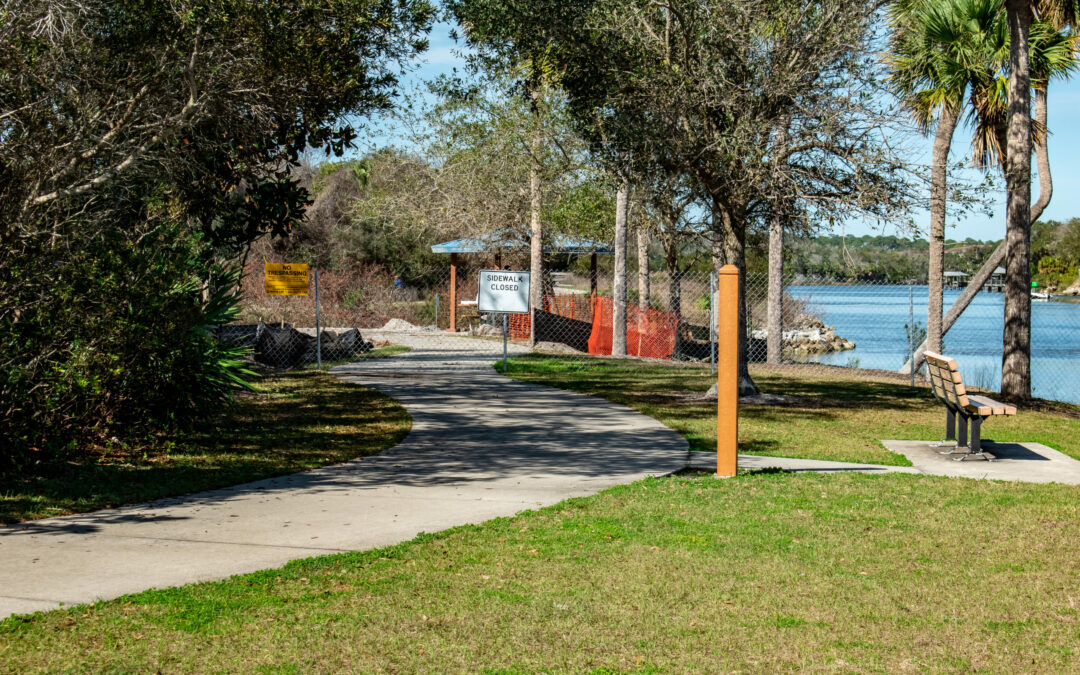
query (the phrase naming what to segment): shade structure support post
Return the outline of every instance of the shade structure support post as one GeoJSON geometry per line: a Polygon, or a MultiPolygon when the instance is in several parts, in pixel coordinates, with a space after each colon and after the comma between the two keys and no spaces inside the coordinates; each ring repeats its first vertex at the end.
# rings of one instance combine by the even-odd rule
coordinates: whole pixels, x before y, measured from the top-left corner
{"type": "Polygon", "coordinates": [[[449,332],[457,332],[456,318],[457,298],[457,253],[451,253],[450,260],[450,270],[449,309],[450,313],[449,324],[449,332]]]}

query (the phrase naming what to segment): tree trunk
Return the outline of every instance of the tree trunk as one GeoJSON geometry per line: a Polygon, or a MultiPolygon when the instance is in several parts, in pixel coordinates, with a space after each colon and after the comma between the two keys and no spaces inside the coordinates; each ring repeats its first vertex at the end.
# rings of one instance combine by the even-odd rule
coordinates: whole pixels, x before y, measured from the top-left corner
{"type": "MultiPolygon", "coordinates": [[[[1003,240],[995,249],[983,265],[970,280],[965,290],[950,308],[944,317],[942,335],[947,333],[981,290],[996,268],[1005,260],[1007,241],[1003,240]]],[[[1035,146],[1037,161],[1040,192],[1038,199],[1031,209],[1030,224],[1035,224],[1051,200],[1053,192],[1053,184],[1048,155],[1048,140],[1045,134],[1035,146]]],[[[1035,102],[1036,118],[1046,129],[1047,111],[1047,92],[1043,89],[1037,89],[1035,102]]],[[[922,352],[928,349],[926,341],[917,350],[914,368],[919,369],[923,362],[922,352]]],[[[898,372],[907,374],[912,364],[910,359],[898,372]]]]}
{"type": "Polygon", "coordinates": [[[941,353],[943,330],[942,326],[944,274],[944,250],[946,215],[947,190],[946,186],[949,150],[959,116],[958,112],[945,105],[939,117],[932,153],[932,175],[930,205],[929,267],[928,282],[929,287],[926,349],[936,353],[941,353]]]}
{"type": "Polygon", "coordinates": [[[1008,140],[1006,162],[1007,209],[1005,305],[1001,393],[1012,398],[1029,398],[1031,394],[1030,352],[1031,330],[1030,265],[1030,179],[1031,159],[1029,31],[1032,20],[1031,0],[1006,0],[1006,11],[1010,34],[1010,47],[1008,95],[1008,140]]]}
{"type": "Polygon", "coordinates": [[[627,352],[626,336],[627,262],[627,238],[629,195],[629,186],[627,181],[623,179],[617,192],[615,234],[613,295],[613,323],[612,356],[625,356],[627,352]]]}
{"type": "Polygon", "coordinates": [[[768,364],[776,365],[782,362],[783,332],[783,300],[784,290],[783,271],[784,221],[789,203],[785,193],[785,188],[777,179],[780,174],[782,167],[786,166],[789,153],[789,128],[791,121],[791,115],[784,115],[776,126],[773,143],[774,151],[772,187],[773,195],[769,226],[767,313],[766,359],[768,364]]]}
{"type": "Polygon", "coordinates": [[[649,239],[648,232],[642,227],[637,228],[637,251],[638,273],[639,307],[648,308],[650,304],[650,292],[649,259],[648,255],[649,239]]]}
{"type": "Polygon", "coordinates": [[[738,364],[739,396],[746,396],[760,393],[748,371],[747,348],[747,316],[745,296],[745,226],[739,214],[734,214],[714,197],[712,209],[712,217],[714,233],[720,236],[721,250],[724,264],[734,264],[739,271],[738,280],[738,364]]]}
{"type": "Polygon", "coordinates": [[[1044,130],[1044,134],[1035,145],[1035,151],[1037,163],[1037,170],[1040,190],[1038,199],[1032,207],[1029,222],[1032,226],[1036,222],[1051,200],[1053,192],[1053,186],[1048,153],[1048,120],[1047,101],[1048,93],[1045,84],[1035,88],[1035,118],[1044,130]]]}
{"type": "Polygon", "coordinates": [[[767,338],[767,363],[775,365],[781,363],[783,339],[783,295],[784,291],[783,270],[783,237],[784,233],[783,218],[779,205],[774,203],[774,211],[771,215],[769,230],[768,271],[767,338]]]}
{"type": "Polygon", "coordinates": [[[678,256],[676,248],[673,245],[665,249],[665,261],[668,274],[669,283],[668,288],[668,311],[681,320],[681,278],[682,274],[678,266],[678,256]]]}
{"type": "Polygon", "coordinates": [[[542,309],[543,285],[543,229],[541,219],[542,196],[540,178],[540,156],[543,140],[540,114],[538,102],[540,94],[535,90],[531,93],[534,122],[534,134],[531,141],[530,184],[530,302],[533,319],[530,323],[530,344],[535,345],[537,341],[536,330],[536,311],[542,309]]]}

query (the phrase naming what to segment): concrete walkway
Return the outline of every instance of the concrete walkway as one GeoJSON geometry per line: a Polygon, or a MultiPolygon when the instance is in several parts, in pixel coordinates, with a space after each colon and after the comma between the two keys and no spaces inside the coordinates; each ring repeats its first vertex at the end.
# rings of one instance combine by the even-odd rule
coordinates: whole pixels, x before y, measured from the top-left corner
{"type": "Polygon", "coordinates": [[[413,417],[413,430],[402,444],[378,456],[308,472],[154,503],[0,527],[0,616],[90,602],[156,587],[168,587],[279,566],[294,559],[340,551],[363,550],[408,540],[417,534],[508,515],[655,475],[667,474],[685,468],[689,452],[685,439],[652,419],[603,400],[501,378],[490,366],[502,349],[502,342],[426,335],[381,335],[365,332],[365,336],[414,346],[409,354],[335,369],[343,378],[375,387],[399,400],[413,417]]]}
{"type": "Polygon", "coordinates": [[[1021,443],[1005,443],[983,442],[983,449],[996,458],[993,462],[978,458],[956,461],[961,455],[945,455],[942,451],[949,451],[952,447],[925,441],[883,440],[883,445],[893,452],[906,456],[912,463],[913,467],[922,473],[942,476],[1041,483],[1080,484],[1080,462],[1043,444],[1029,442],[1021,443]]]}
{"type": "MultiPolygon", "coordinates": [[[[792,472],[844,473],[849,472],[874,474],[885,473],[922,473],[913,467],[856,463],[743,454],[738,454],[737,465],[739,471],[776,469],[792,472]]],[[[692,452],[687,468],[715,472],[717,464],[715,453],[701,452],[692,452]]]]}
{"type": "MultiPolygon", "coordinates": [[[[956,461],[959,455],[946,455],[941,452],[950,449],[928,441],[909,441],[885,440],[881,443],[890,451],[906,456],[913,466],[878,465],[740,454],[738,458],[738,469],[746,470],[777,469],[794,472],[808,472],[905,473],[976,479],[1080,485],[1080,461],[1039,443],[984,443],[984,448],[997,458],[992,462],[977,458],[956,461]]],[[[715,453],[693,452],[687,466],[692,469],[715,471],[717,463],[715,453]]]]}

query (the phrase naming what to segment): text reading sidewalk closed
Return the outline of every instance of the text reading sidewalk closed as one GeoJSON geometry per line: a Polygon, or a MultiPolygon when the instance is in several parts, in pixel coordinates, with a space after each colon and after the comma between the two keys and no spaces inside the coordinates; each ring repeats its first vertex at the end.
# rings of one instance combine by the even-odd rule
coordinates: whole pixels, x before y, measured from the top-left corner
{"type": "Polygon", "coordinates": [[[307,296],[309,287],[308,264],[284,263],[265,263],[265,294],[272,295],[307,296]]]}
{"type": "Polygon", "coordinates": [[[529,303],[530,273],[515,271],[481,270],[480,275],[477,301],[479,311],[484,312],[517,313],[529,313],[529,303]]]}

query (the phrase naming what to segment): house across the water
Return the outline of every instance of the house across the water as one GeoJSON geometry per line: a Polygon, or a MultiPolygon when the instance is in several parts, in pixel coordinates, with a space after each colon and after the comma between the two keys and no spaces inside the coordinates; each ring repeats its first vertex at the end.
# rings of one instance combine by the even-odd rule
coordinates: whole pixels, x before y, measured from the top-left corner
{"type": "Polygon", "coordinates": [[[999,266],[994,271],[984,286],[984,290],[991,292],[1004,292],[1006,271],[1005,268],[999,266]]]}
{"type": "Polygon", "coordinates": [[[962,288],[967,286],[967,278],[971,275],[958,271],[947,271],[943,273],[945,287],[952,288],[962,288]]]}

